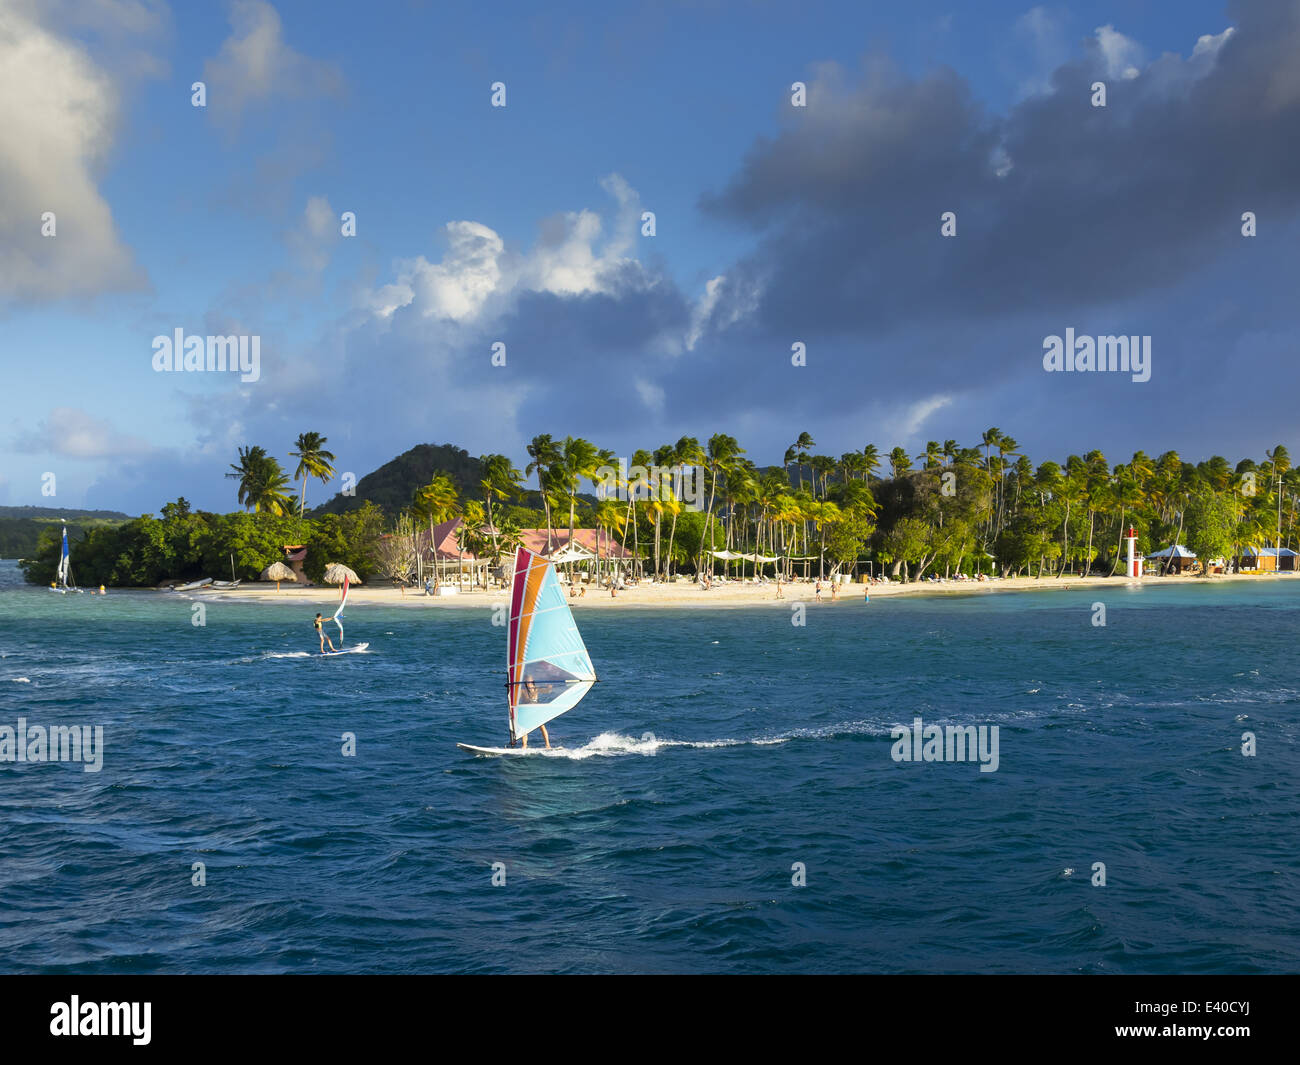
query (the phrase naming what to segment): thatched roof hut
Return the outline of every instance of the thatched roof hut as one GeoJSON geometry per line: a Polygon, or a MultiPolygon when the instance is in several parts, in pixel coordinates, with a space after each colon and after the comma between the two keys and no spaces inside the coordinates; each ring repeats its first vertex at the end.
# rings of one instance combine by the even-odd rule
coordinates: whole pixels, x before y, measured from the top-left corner
{"type": "Polygon", "coordinates": [[[352,584],[359,585],[363,583],[356,573],[350,568],[340,563],[328,563],[323,574],[325,582],[331,584],[342,584],[345,578],[352,584]]]}
{"type": "Polygon", "coordinates": [[[278,561],[273,563],[264,570],[260,576],[260,581],[274,581],[277,585],[277,591],[282,581],[296,581],[296,576],[293,570],[283,563],[278,561]]]}

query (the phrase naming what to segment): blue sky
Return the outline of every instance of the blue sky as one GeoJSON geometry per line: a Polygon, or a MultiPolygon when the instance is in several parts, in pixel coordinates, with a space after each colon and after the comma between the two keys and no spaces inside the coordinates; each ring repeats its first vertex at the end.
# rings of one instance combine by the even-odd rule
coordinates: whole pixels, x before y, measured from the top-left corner
{"type": "Polygon", "coordinates": [[[1300,1],[1078,3],[1074,5],[808,3],[555,4],[313,3],[0,0],[0,346],[8,412],[0,422],[0,502],[151,511],[180,494],[204,508],[234,509],[233,484],[222,477],[241,444],[261,444],[284,461],[298,432],[324,432],[343,469],[360,475],[421,441],[515,455],[535,433],[584,435],[620,453],[720,431],[735,434],[758,463],[777,463],[799,431],[811,431],[823,453],[975,437],[992,424],[1016,437],[1036,462],[1099,446],[1116,463],[1140,449],[1236,459],[1295,438],[1286,369],[1294,365],[1300,159],[1300,1]],[[1065,331],[1153,336],[1153,380],[1043,372],[1042,339],[1065,331]],[[194,333],[261,337],[261,379],[153,372],[151,339],[179,328],[194,333]],[[1259,236],[1242,237],[1240,213],[1258,211],[1259,236]],[[942,211],[958,213],[958,236],[939,237],[942,211]],[[808,107],[790,107],[791,82],[808,83],[808,107]],[[1094,80],[1108,84],[1108,107],[1089,105],[1094,80]],[[356,212],[357,237],[340,237],[341,212],[356,212]],[[507,107],[489,106],[492,82],[506,82],[507,107]],[[808,366],[789,365],[794,341],[808,344],[808,366]],[[40,236],[42,212],[56,213],[56,236],[40,236]],[[489,364],[496,340],[507,343],[507,366],[489,364]],[[206,82],[207,107],[190,106],[196,80],[206,82]],[[639,234],[644,210],[656,213],[656,236],[639,234]],[[44,474],[56,474],[57,496],[42,496],[44,474]]]}

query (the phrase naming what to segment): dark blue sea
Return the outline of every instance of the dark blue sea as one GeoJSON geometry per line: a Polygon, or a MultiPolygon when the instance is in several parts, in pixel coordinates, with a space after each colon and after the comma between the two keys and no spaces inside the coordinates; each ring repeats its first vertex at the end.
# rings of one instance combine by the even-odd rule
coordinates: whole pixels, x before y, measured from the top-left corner
{"type": "Polygon", "coordinates": [[[1300,581],[959,596],[811,604],[800,628],[786,606],[715,609],[588,609],[578,619],[602,682],[551,730],[567,756],[476,760],[454,744],[504,741],[504,636],[487,608],[350,608],[348,641],[369,641],[369,653],[330,659],[311,656],[311,607],[205,601],[206,625],[192,625],[194,598],[155,592],[66,597],[19,585],[12,563],[0,563],[0,724],[103,726],[103,769],[87,774],[82,764],[0,762],[0,956],[5,971],[30,973],[801,972],[1257,973],[1300,970],[1300,669],[1300,581]],[[927,723],[999,726],[999,764],[894,761],[890,726],[927,723]],[[1096,601],[1106,604],[1106,626],[1092,625],[1096,601]],[[1257,754],[1242,755],[1244,732],[1254,733],[1257,754]]]}

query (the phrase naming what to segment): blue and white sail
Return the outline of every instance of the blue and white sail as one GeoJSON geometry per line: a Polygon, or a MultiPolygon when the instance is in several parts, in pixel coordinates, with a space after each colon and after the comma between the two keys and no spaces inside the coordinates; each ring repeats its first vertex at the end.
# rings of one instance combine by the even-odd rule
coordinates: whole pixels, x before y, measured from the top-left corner
{"type": "Polygon", "coordinates": [[[516,556],[508,636],[508,696],[510,733],[512,742],[576,706],[596,682],[595,671],[553,566],[544,558],[520,547],[516,556]]]}
{"type": "Polygon", "coordinates": [[[56,579],[52,589],[64,593],[71,591],[80,591],[72,581],[70,562],[70,554],[66,524],[62,525],[61,555],[56,572],[56,579]]]}

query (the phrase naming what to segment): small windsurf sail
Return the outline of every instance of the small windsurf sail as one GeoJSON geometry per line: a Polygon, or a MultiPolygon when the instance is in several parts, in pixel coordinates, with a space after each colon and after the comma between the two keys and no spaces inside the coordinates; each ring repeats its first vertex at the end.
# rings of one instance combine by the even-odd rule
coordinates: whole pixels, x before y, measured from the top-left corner
{"type": "Polygon", "coordinates": [[[344,632],[341,620],[343,616],[343,611],[347,601],[350,584],[350,578],[346,575],[344,575],[342,586],[340,603],[332,618],[337,626],[339,631],[339,636],[340,646],[341,648],[344,636],[344,632]]]}
{"type": "Polygon", "coordinates": [[[516,554],[507,645],[507,688],[511,743],[577,705],[598,679],[553,566],[541,556],[521,547],[516,554]]]}
{"type": "Polygon", "coordinates": [[[72,582],[70,563],[70,556],[66,523],[62,527],[62,536],[61,555],[57,570],[56,578],[58,590],[62,591],[77,590],[72,582]]]}

